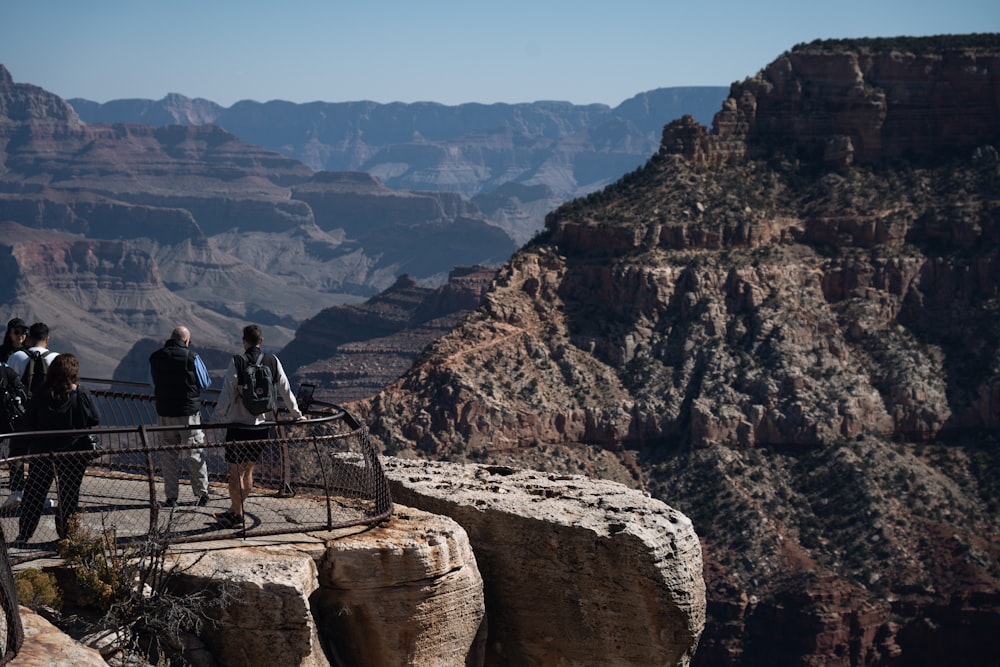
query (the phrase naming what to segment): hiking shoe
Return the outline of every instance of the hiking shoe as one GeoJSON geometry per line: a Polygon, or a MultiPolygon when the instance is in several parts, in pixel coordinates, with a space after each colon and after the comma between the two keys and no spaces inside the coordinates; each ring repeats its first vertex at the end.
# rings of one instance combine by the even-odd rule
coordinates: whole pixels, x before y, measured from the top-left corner
{"type": "Polygon", "coordinates": [[[20,505],[23,497],[23,491],[13,491],[8,497],[0,508],[3,510],[8,510],[16,508],[20,505]]]}
{"type": "Polygon", "coordinates": [[[215,514],[216,520],[222,527],[228,528],[232,528],[243,523],[243,516],[235,514],[227,510],[223,512],[215,514]]]}
{"type": "Polygon", "coordinates": [[[164,502],[163,501],[163,506],[168,507],[175,507],[177,504],[177,499],[175,498],[166,498],[164,502]]]}
{"type": "Polygon", "coordinates": [[[197,499],[196,504],[198,506],[202,506],[202,507],[207,505],[209,501],[209,497],[206,493],[197,499]]]}

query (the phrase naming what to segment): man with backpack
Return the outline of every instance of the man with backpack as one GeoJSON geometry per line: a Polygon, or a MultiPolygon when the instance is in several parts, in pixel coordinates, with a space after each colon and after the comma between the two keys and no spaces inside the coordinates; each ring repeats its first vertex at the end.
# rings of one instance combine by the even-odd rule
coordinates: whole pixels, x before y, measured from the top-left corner
{"type": "MultiPolygon", "coordinates": [[[[48,349],[50,333],[49,327],[45,323],[37,322],[30,326],[25,343],[25,348],[15,352],[8,358],[8,364],[21,379],[21,383],[28,399],[36,392],[40,391],[45,384],[49,365],[58,354],[48,349]]],[[[10,467],[10,484],[11,494],[0,508],[0,510],[10,510],[19,505],[23,497],[24,481],[24,462],[13,462],[10,467]]],[[[26,454],[27,438],[11,439],[10,456],[18,456],[26,454]]]]}
{"type": "Polygon", "coordinates": [[[276,355],[262,352],[263,336],[259,325],[244,326],[242,339],[244,354],[234,356],[228,367],[213,419],[217,422],[235,422],[242,426],[227,428],[225,458],[229,466],[230,510],[216,514],[219,525],[228,528],[243,524],[244,503],[252,488],[254,467],[261,459],[269,431],[264,422],[275,419],[276,395],[281,396],[291,417],[298,420],[303,417],[281,364],[276,355]]]}
{"type": "MultiPolygon", "coordinates": [[[[149,356],[150,372],[154,388],[155,406],[158,417],[158,424],[170,426],[197,426],[201,424],[200,413],[201,409],[200,392],[210,386],[210,379],[206,368],[199,355],[189,349],[191,334],[185,326],[177,326],[162,347],[149,356]]],[[[165,449],[158,453],[164,480],[165,506],[176,507],[178,500],[180,459],[186,459],[196,505],[203,506],[209,502],[209,479],[204,447],[205,436],[201,428],[196,429],[163,431],[159,435],[159,443],[164,446],[185,445],[191,448],[185,450],[165,449]]]]}

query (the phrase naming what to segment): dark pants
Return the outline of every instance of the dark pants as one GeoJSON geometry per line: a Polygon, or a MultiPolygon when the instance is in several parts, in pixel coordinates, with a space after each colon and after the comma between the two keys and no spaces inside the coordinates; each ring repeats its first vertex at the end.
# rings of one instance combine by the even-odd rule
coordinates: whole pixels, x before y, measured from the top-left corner
{"type": "MultiPolygon", "coordinates": [[[[9,468],[9,474],[10,476],[9,485],[11,492],[24,490],[24,479],[25,475],[24,471],[25,463],[22,461],[11,462],[9,468]]],[[[11,457],[26,455],[28,452],[28,439],[23,438],[15,438],[10,440],[9,455],[11,457]]]]}
{"type": "Polygon", "coordinates": [[[57,501],[56,526],[59,539],[68,537],[68,525],[70,518],[78,511],[80,491],[88,459],[80,456],[65,456],[54,459],[33,460],[25,483],[24,494],[20,510],[18,540],[27,541],[32,537],[40,520],[46,497],[54,477],[57,483],[57,501]]]}

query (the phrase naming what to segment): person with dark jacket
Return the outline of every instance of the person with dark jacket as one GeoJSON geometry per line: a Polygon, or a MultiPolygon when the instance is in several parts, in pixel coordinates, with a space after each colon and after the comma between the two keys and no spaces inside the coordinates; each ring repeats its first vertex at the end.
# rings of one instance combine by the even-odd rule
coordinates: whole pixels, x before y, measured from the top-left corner
{"type": "MultiPolygon", "coordinates": [[[[154,388],[155,405],[159,424],[169,426],[197,426],[201,424],[201,390],[210,387],[210,379],[206,368],[199,355],[189,349],[191,335],[186,327],[178,325],[161,348],[149,357],[150,372],[154,388]]],[[[178,503],[180,459],[186,458],[196,505],[205,506],[209,500],[209,480],[204,446],[205,438],[202,429],[179,429],[160,432],[158,440],[161,447],[159,458],[164,481],[165,505],[173,507],[178,503]],[[187,449],[169,449],[175,446],[185,446],[187,449]]]]}
{"type": "MultiPolygon", "coordinates": [[[[25,430],[38,431],[91,428],[99,424],[99,416],[91,395],[79,385],[79,361],[73,354],[59,354],[50,365],[43,390],[33,395],[29,401],[24,419],[25,430]]],[[[56,531],[60,539],[68,537],[69,521],[78,510],[80,490],[90,452],[76,456],[62,456],[49,459],[37,459],[32,461],[26,482],[19,520],[19,531],[14,544],[24,545],[32,538],[40,519],[46,497],[54,477],[57,481],[56,531]]],[[[73,435],[59,436],[30,437],[27,448],[29,454],[84,450],[80,443],[87,438],[73,435]]]]}

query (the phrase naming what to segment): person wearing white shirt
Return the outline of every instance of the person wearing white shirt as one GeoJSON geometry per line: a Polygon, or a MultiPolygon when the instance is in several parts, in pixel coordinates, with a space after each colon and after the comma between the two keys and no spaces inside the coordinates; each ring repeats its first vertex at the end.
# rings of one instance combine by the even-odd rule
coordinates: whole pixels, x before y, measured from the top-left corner
{"type": "MultiPolygon", "coordinates": [[[[45,323],[37,322],[30,326],[25,342],[25,348],[13,352],[6,362],[17,375],[22,378],[32,356],[37,355],[48,366],[59,354],[48,349],[50,333],[49,327],[45,323]]],[[[25,464],[20,461],[11,463],[9,468],[11,493],[0,508],[0,510],[11,510],[20,504],[23,497],[25,477],[25,464]]],[[[10,453],[11,457],[27,454],[27,439],[23,438],[11,439],[10,453]]],[[[34,388],[25,383],[25,390],[30,394],[34,388]]]]}

